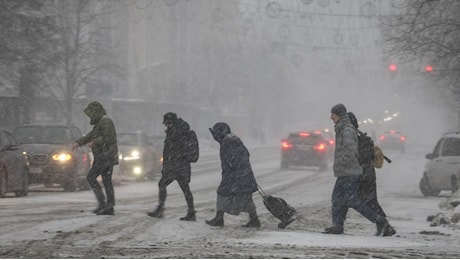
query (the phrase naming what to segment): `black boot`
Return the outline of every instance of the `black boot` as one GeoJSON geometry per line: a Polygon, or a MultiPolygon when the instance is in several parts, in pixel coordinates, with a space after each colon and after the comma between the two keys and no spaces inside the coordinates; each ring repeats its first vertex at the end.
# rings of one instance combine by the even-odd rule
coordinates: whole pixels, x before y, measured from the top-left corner
{"type": "Polygon", "coordinates": [[[156,210],[152,212],[148,212],[147,215],[151,217],[159,218],[163,218],[164,208],[164,207],[159,205],[156,209],[156,210]]]}
{"type": "Polygon", "coordinates": [[[223,211],[218,211],[216,214],[215,218],[214,218],[210,220],[205,220],[205,223],[211,226],[215,226],[222,227],[224,226],[224,221],[223,217],[224,213],[223,211]]]}
{"type": "Polygon", "coordinates": [[[377,230],[375,236],[381,236],[383,232],[387,229],[391,227],[388,222],[386,218],[382,217],[376,222],[377,230]]]}
{"type": "Polygon", "coordinates": [[[283,229],[285,228],[291,223],[295,220],[297,219],[294,218],[290,218],[292,219],[285,220],[278,224],[278,228],[283,229]]]}
{"type": "Polygon", "coordinates": [[[327,228],[321,233],[328,234],[343,234],[344,232],[344,230],[342,226],[338,226],[334,225],[332,226],[327,228]]]}
{"type": "Polygon", "coordinates": [[[104,203],[99,203],[99,206],[91,212],[95,213],[93,214],[98,214],[98,212],[99,212],[106,208],[106,204],[104,203]]]}
{"type": "Polygon", "coordinates": [[[97,215],[114,215],[114,211],[113,207],[107,207],[97,213],[97,215]]]}
{"type": "Polygon", "coordinates": [[[180,220],[187,221],[196,221],[196,219],[195,212],[197,211],[191,210],[193,211],[188,211],[187,215],[185,217],[181,217],[180,220]]]}
{"type": "Polygon", "coordinates": [[[396,230],[390,225],[388,225],[383,231],[382,237],[383,236],[392,236],[396,234],[396,230]]]}
{"type": "Polygon", "coordinates": [[[244,227],[249,227],[260,228],[261,226],[261,224],[257,216],[253,216],[255,217],[251,217],[249,222],[246,224],[241,226],[244,227]]]}

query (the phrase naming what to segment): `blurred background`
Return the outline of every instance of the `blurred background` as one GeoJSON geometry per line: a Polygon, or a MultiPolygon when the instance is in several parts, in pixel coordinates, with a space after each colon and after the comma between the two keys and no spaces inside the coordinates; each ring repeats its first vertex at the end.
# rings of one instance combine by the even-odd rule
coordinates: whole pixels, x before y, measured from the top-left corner
{"type": "MultiPolygon", "coordinates": [[[[162,115],[171,110],[190,123],[201,137],[210,137],[207,128],[219,121],[227,121],[241,137],[264,142],[296,130],[334,128],[329,114],[332,106],[340,102],[356,114],[364,131],[377,133],[394,129],[404,131],[413,140],[420,140],[450,130],[458,129],[457,80],[445,76],[448,71],[452,74],[458,63],[441,59],[441,53],[432,47],[440,44],[421,40],[408,26],[415,16],[412,11],[426,1],[368,0],[162,0],[65,1],[49,0],[1,1],[1,29],[0,119],[4,128],[13,128],[21,124],[39,122],[75,124],[85,132],[91,128],[83,110],[87,103],[97,100],[103,103],[120,131],[142,130],[149,133],[163,133],[162,115]]],[[[419,8],[425,22],[417,23],[428,27],[434,13],[428,10],[441,10],[446,22],[459,9],[455,1],[444,1],[434,7],[419,8]]],[[[442,38],[425,31],[423,40],[432,35],[455,46],[455,37],[451,38],[446,34],[442,38]]]]}

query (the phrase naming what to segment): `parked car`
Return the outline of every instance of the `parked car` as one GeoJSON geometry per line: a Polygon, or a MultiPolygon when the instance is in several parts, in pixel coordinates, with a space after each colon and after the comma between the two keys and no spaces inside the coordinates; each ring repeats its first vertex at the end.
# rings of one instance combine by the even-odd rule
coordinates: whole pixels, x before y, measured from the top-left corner
{"type": "Polygon", "coordinates": [[[78,189],[89,189],[89,185],[86,179],[91,163],[91,153],[89,147],[85,146],[81,146],[76,150],[72,150],[72,143],[83,135],[76,126],[66,125],[42,125],[34,124],[32,125],[22,125],[15,129],[14,134],[22,150],[28,155],[29,163],[30,181],[34,183],[42,183],[47,187],[51,187],[58,183],[65,191],[75,191],[78,189]]]}
{"type": "Polygon", "coordinates": [[[450,133],[445,133],[436,144],[432,153],[430,153],[425,156],[428,160],[425,167],[422,179],[420,181],[420,190],[424,196],[436,196],[443,190],[450,190],[454,193],[459,189],[460,173],[460,132],[452,132],[450,133]]]}
{"type": "Polygon", "coordinates": [[[25,196],[28,194],[29,184],[29,174],[27,157],[23,155],[22,151],[16,146],[17,142],[9,131],[0,128],[0,197],[5,197],[7,192],[14,192],[16,196],[25,196]]]}
{"type": "Polygon", "coordinates": [[[156,139],[148,136],[144,133],[140,131],[135,132],[125,132],[117,133],[117,139],[119,154],[119,175],[121,175],[122,179],[129,179],[141,180],[154,179],[157,173],[161,172],[162,164],[161,158],[162,156],[162,145],[160,151],[160,145],[155,143],[156,139]]]}
{"type": "Polygon", "coordinates": [[[328,148],[327,141],[320,131],[302,131],[289,134],[287,138],[281,140],[281,160],[280,169],[286,169],[292,166],[310,166],[319,167],[319,171],[326,171],[328,168],[328,148]]]}
{"type": "Polygon", "coordinates": [[[379,134],[378,140],[378,144],[380,148],[385,149],[391,149],[398,150],[402,152],[406,151],[405,150],[406,137],[402,132],[394,130],[390,130],[392,131],[387,131],[380,135],[379,134]]]}

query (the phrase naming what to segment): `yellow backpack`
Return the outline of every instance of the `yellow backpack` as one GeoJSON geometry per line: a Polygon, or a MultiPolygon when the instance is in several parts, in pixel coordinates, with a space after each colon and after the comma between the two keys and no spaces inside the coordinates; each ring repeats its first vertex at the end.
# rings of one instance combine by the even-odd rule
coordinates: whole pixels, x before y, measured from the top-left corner
{"type": "MultiPolygon", "coordinates": [[[[384,154],[383,153],[381,148],[377,146],[374,146],[374,163],[373,163],[375,168],[382,168],[383,166],[384,160],[386,159],[384,154]]],[[[391,163],[391,161],[388,162],[391,163]]]]}

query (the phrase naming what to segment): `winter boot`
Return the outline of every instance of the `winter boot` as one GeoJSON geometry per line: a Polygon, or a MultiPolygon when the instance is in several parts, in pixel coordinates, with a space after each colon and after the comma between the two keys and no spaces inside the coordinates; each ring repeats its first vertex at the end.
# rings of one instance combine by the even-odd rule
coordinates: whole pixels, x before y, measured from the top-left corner
{"type": "Polygon", "coordinates": [[[386,218],[382,217],[376,222],[377,230],[375,236],[381,236],[384,231],[390,227],[391,227],[388,222],[386,218]]]}
{"type": "Polygon", "coordinates": [[[382,237],[383,236],[392,236],[396,234],[396,230],[390,225],[388,225],[383,231],[382,237]]]}
{"type": "Polygon", "coordinates": [[[295,220],[297,219],[295,218],[290,218],[292,219],[284,220],[280,223],[278,224],[278,228],[283,229],[287,227],[287,226],[295,220]]]}
{"type": "Polygon", "coordinates": [[[250,221],[246,224],[241,226],[244,227],[249,227],[260,228],[261,226],[261,224],[257,216],[253,217],[251,217],[250,221]]]}
{"type": "Polygon", "coordinates": [[[151,212],[148,212],[147,215],[151,217],[159,218],[163,218],[164,208],[162,206],[158,206],[155,211],[151,212]]]}
{"type": "Polygon", "coordinates": [[[97,215],[114,215],[114,211],[113,207],[107,207],[97,213],[97,215]]]}
{"type": "Polygon", "coordinates": [[[344,232],[344,230],[342,226],[330,226],[332,227],[328,227],[321,233],[328,234],[343,234],[344,232]]]}
{"type": "Polygon", "coordinates": [[[93,214],[98,214],[98,212],[99,212],[106,208],[106,204],[104,203],[99,203],[99,206],[91,212],[95,213],[93,214]]]}
{"type": "Polygon", "coordinates": [[[180,220],[187,221],[196,221],[196,219],[195,212],[197,211],[188,211],[187,215],[185,217],[181,217],[180,220]]]}
{"type": "Polygon", "coordinates": [[[211,226],[222,227],[224,226],[224,218],[223,220],[224,212],[222,211],[218,211],[215,217],[216,218],[214,218],[210,220],[205,220],[205,223],[211,226]]]}

